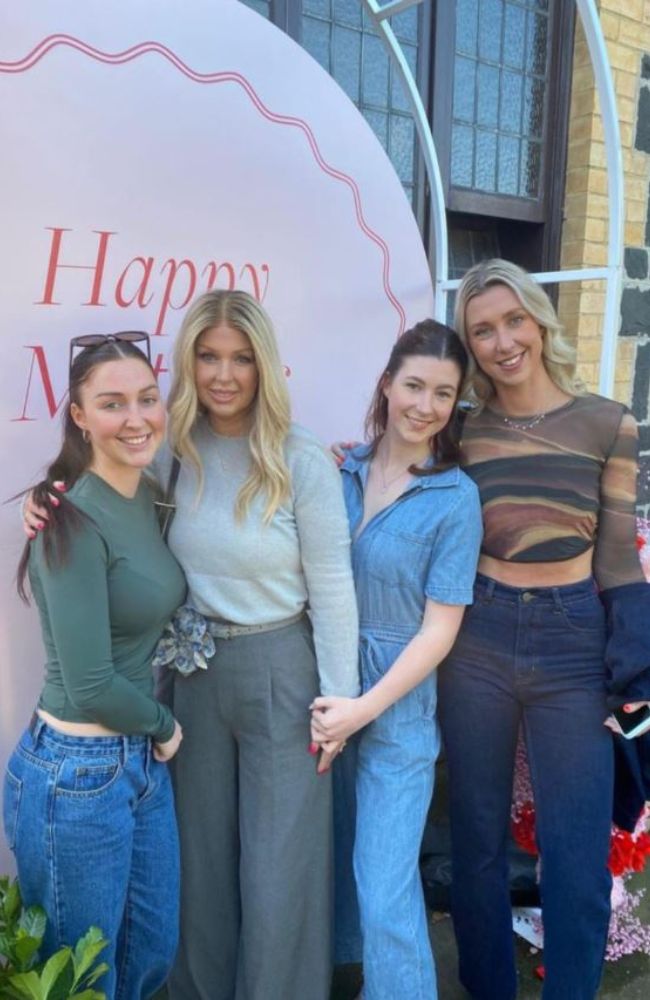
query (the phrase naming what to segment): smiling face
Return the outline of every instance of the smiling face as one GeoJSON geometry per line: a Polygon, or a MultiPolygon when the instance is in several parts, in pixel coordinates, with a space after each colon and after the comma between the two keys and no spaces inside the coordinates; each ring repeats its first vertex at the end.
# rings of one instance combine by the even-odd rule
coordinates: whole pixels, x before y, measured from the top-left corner
{"type": "Polygon", "coordinates": [[[387,377],[383,389],[388,405],[386,433],[401,444],[414,446],[420,451],[427,449],[429,440],[445,427],[452,415],[459,391],[461,374],[455,361],[422,355],[406,356],[401,366],[392,377],[387,377]]]}
{"type": "Polygon", "coordinates": [[[243,436],[250,431],[259,379],[254,351],[249,338],[224,322],[203,332],[197,340],[195,347],[195,383],[199,402],[206,412],[212,429],[218,433],[228,436],[243,436]]]}
{"type": "Polygon", "coordinates": [[[512,290],[504,285],[496,284],[470,299],[465,310],[465,326],[468,346],[478,366],[496,387],[520,386],[545,372],[542,353],[543,347],[543,331],[535,319],[528,313],[512,290]]]}
{"type": "Polygon", "coordinates": [[[70,415],[89,441],[93,453],[89,468],[119,490],[128,493],[138,481],[141,470],[150,463],[163,438],[165,427],[165,411],[154,375],[146,362],[133,358],[121,358],[97,363],[79,389],[79,403],[71,402],[70,415]]]}

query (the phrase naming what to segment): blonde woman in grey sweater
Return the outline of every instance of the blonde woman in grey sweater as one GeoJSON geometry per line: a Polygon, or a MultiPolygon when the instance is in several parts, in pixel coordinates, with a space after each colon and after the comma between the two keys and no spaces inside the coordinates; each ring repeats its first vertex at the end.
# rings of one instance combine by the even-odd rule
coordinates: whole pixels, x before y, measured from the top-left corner
{"type": "Polygon", "coordinates": [[[341,746],[333,742],[317,757],[310,753],[309,706],[316,694],[358,694],[356,607],[350,565],[348,529],[339,476],[331,458],[310,433],[292,424],[286,382],[269,316],[247,292],[212,291],[202,296],[189,308],[176,343],[169,426],[169,451],[156,472],[166,482],[172,453],[181,459],[169,545],[187,575],[190,606],[206,618],[216,648],[205,669],[174,677],[173,706],[186,738],[174,775],[181,841],[182,875],[181,946],[169,989],[174,1000],[325,1000],[329,993],[331,902],[331,795],[329,765],[341,746]]]}

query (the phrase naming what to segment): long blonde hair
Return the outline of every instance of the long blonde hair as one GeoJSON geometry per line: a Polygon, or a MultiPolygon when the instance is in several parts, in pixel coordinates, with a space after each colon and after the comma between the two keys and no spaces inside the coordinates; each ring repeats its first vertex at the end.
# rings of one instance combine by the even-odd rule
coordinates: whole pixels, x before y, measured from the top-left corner
{"type": "Polygon", "coordinates": [[[249,438],[252,468],[237,497],[236,513],[239,518],[244,516],[253,498],[260,494],[266,497],[264,521],[269,522],[279,506],[290,494],[290,474],[284,457],[283,446],[290,427],[290,401],[272,323],[267,313],[251,295],[243,291],[214,290],[199,296],[190,306],[185,316],[174,347],[173,364],[174,374],[169,400],[169,438],[172,451],[182,459],[186,457],[196,470],[199,483],[199,496],[203,486],[204,474],[200,456],[192,437],[192,432],[201,413],[195,382],[196,343],[204,332],[221,324],[226,324],[246,336],[251,342],[258,374],[258,387],[254,403],[253,422],[249,438]]]}
{"type": "Polygon", "coordinates": [[[572,345],[567,341],[553,305],[544,289],[524,270],[514,263],[497,258],[493,258],[474,265],[463,278],[456,297],[454,326],[468,351],[469,357],[468,373],[461,396],[474,406],[476,414],[495,393],[493,382],[478,367],[468,342],[465,320],[466,309],[469,302],[491,286],[502,285],[510,289],[524,308],[541,327],[543,335],[542,355],[545,367],[552,381],[564,392],[571,395],[581,395],[585,393],[585,387],[575,374],[575,351],[572,345]]]}

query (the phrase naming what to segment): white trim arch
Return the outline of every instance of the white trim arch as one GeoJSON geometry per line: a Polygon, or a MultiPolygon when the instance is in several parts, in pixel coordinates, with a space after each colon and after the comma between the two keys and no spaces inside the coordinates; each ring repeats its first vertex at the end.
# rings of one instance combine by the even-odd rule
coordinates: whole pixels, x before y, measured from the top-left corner
{"type": "MultiPolygon", "coordinates": [[[[575,0],[586,38],[594,72],[604,129],[607,169],[609,216],[607,266],[538,273],[534,276],[542,283],[550,283],[588,280],[605,280],[606,292],[599,376],[599,391],[604,395],[613,395],[618,330],[620,326],[620,301],[622,281],[624,209],[624,183],[619,122],[612,78],[604,39],[595,0],[575,0]]],[[[362,0],[366,13],[374,23],[404,83],[412,109],[430,187],[434,245],[433,274],[436,318],[445,321],[448,292],[458,287],[459,282],[448,280],[448,242],[444,194],[438,160],[430,125],[415,80],[397,39],[388,22],[389,17],[427,0],[394,0],[381,6],[378,0],[362,0]]]]}

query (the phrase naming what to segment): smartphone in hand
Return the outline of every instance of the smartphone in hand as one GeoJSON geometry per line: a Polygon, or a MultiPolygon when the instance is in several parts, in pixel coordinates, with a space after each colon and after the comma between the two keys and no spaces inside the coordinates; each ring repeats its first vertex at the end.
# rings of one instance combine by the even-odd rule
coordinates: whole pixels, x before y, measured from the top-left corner
{"type": "Polygon", "coordinates": [[[633,712],[627,712],[620,708],[613,711],[613,714],[621,728],[623,736],[627,739],[633,739],[641,735],[650,730],[650,707],[645,705],[633,712]]]}

